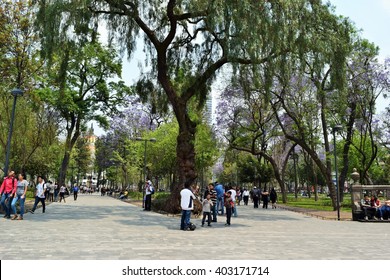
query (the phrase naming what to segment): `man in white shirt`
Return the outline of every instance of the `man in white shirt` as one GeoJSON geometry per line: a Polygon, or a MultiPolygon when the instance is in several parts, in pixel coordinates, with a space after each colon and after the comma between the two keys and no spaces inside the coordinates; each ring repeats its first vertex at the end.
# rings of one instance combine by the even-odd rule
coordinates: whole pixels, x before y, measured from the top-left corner
{"type": "Polygon", "coordinates": [[[244,205],[248,205],[250,193],[249,190],[245,189],[244,190],[243,195],[244,205]]]}
{"type": "Polygon", "coordinates": [[[191,212],[194,208],[194,199],[196,199],[196,197],[190,189],[191,185],[188,181],[185,184],[185,188],[180,192],[181,198],[181,206],[182,210],[181,225],[180,229],[183,230],[190,230],[190,220],[191,212]]]}
{"type": "Polygon", "coordinates": [[[151,197],[154,192],[153,186],[151,181],[148,179],[145,185],[145,206],[144,210],[147,211],[151,211],[151,197]]]}
{"type": "Polygon", "coordinates": [[[45,213],[45,197],[46,185],[42,177],[43,176],[38,176],[38,183],[36,186],[35,202],[33,207],[30,211],[30,213],[34,214],[36,208],[39,202],[43,203],[42,204],[42,213],[45,213]]]}
{"type": "Polygon", "coordinates": [[[237,211],[236,198],[236,194],[237,196],[236,191],[234,187],[229,190],[231,192],[231,196],[230,196],[232,200],[234,205],[233,206],[233,216],[236,217],[237,217],[237,211]]]}

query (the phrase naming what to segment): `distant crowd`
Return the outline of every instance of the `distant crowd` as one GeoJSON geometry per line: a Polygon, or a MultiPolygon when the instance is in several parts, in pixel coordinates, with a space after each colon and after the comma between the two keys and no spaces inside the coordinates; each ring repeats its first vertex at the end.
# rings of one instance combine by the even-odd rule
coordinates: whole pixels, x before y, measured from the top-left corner
{"type": "MultiPolygon", "coordinates": [[[[26,197],[28,189],[30,183],[26,179],[25,174],[21,173],[16,176],[15,171],[10,171],[3,181],[0,188],[1,200],[1,205],[4,212],[4,218],[14,220],[23,220],[24,218],[26,197]],[[17,204],[19,201],[19,216],[17,212],[17,204]]],[[[60,186],[56,183],[53,184],[51,181],[45,182],[43,176],[38,176],[34,191],[34,196],[35,200],[32,209],[28,211],[34,215],[39,203],[42,205],[42,213],[45,213],[46,209],[46,202],[66,202],[65,198],[72,193],[75,201],[77,199],[79,192],[89,194],[93,193],[93,189],[86,186],[79,186],[75,185],[70,188],[70,190],[64,185],[60,186]]]]}

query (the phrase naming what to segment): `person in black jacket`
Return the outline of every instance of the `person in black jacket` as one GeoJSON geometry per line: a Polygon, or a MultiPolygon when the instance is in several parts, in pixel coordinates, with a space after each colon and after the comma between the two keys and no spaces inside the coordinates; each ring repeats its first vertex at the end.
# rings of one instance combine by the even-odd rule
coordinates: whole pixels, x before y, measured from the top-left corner
{"type": "Polygon", "coordinates": [[[263,203],[263,208],[268,209],[268,206],[269,194],[266,188],[264,188],[264,190],[261,195],[261,196],[263,203]]]}
{"type": "Polygon", "coordinates": [[[252,196],[254,204],[254,208],[259,208],[260,192],[260,190],[255,186],[252,192],[252,196]]]}
{"type": "Polygon", "coordinates": [[[276,209],[277,194],[274,188],[272,188],[270,194],[270,200],[272,204],[272,209],[276,209]]]}

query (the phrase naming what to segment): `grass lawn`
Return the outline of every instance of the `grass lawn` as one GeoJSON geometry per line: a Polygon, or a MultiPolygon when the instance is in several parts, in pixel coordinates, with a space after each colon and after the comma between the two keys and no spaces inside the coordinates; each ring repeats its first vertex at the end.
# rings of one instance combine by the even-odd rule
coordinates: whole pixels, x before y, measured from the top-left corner
{"type": "MultiPolygon", "coordinates": [[[[319,194],[318,197],[318,201],[315,201],[314,196],[313,194],[311,198],[306,197],[302,197],[298,195],[298,199],[295,199],[294,194],[288,194],[287,197],[287,202],[285,205],[302,208],[325,211],[333,211],[333,209],[331,199],[324,194],[319,194]]],[[[344,194],[344,201],[342,202],[340,210],[346,212],[350,212],[351,210],[351,198],[350,194],[344,194]]],[[[281,193],[280,196],[278,197],[281,197],[281,193]]]]}

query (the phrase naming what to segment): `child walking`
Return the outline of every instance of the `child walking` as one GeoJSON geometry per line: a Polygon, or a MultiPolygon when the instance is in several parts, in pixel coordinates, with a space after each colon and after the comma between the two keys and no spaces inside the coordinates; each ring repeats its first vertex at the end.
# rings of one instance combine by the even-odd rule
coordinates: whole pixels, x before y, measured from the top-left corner
{"type": "Polygon", "coordinates": [[[203,212],[202,227],[204,227],[206,217],[207,215],[208,221],[208,226],[211,227],[211,209],[213,205],[213,203],[211,200],[211,195],[209,194],[207,194],[206,199],[203,200],[202,204],[203,212]]]}

